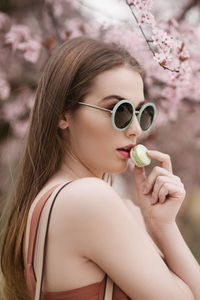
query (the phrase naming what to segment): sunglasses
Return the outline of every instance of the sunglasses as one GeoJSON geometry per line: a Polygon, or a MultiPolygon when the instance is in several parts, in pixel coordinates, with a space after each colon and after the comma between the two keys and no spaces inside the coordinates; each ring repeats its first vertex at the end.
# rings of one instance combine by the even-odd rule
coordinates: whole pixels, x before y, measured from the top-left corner
{"type": "Polygon", "coordinates": [[[122,100],[117,103],[114,106],[112,110],[103,108],[82,102],[78,102],[79,104],[94,108],[111,113],[111,121],[112,125],[116,130],[121,131],[122,131],[128,128],[131,124],[133,120],[135,113],[141,128],[143,132],[147,132],[152,126],[156,115],[156,107],[154,103],[149,102],[144,104],[139,110],[135,110],[135,108],[132,102],[128,100],[122,100]]]}

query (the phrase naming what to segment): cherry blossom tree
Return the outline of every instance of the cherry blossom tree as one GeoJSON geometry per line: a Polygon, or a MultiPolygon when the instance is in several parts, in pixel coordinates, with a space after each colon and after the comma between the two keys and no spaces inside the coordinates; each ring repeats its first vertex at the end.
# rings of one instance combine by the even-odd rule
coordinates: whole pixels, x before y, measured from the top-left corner
{"type": "MultiPolygon", "coordinates": [[[[55,47],[65,41],[74,37],[85,35],[98,39],[119,44],[126,48],[130,53],[136,57],[143,67],[145,71],[144,79],[145,83],[145,98],[156,103],[158,112],[155,124],[152,130],[143,137],[147,145],[154,147],[157,137],[156,133],[162,131],[165,135],[165,124],[169,127],[186,112],[193,115],[198,121],[198,112],[200,112],[200,19],[200,0],[177,0],[174,6],[174,1],[144,0],[117,0],[113,5],[113,10],[119,5],[126,13],[124,18],[117,18],[91,5],[92,1],[82,0],[27,0],[15,1],[9,0],[0,2],[0,145],[3,150],[4,158],[0,158],[1,169],[0,180],[2,186],[6,187],[8,183],[4,174],[5,170],[8,166],[5,157],[5,153],[16,162],[22,148],[22,142],[26,133],[29,115],[34,102],[34,97],[37,84],[45,63],[55,47]]],[[[186,139],[192,138],[192,146],[195,153],[200,150],[200,132],[197,120],[193,125],[191,120],[190,129],[186,139]]],[[[177,160],[177,165],[182,165],[183,157],[179,151],[179,144],[174,141],[175,156],[177,160]]],[[[195,166],[192,166],[194,180],[199,180],[195,166]]],[[[189,159],[186,163],[188,169],[193,162],[189,159]]]]}
{"type": "MultiPolygon", "coordinates": [[[[146,71],[145,78],[147,97],[157,103],[161,111],[157,120],[157,125],[177,118],[180,103],[185,101],[199,103],[200,99],[200,92],[198,86],[200,75],[199,69],[200,55],[198,50],[200,45],[200,40],[196,33],[194,28],[183,18],[186,14],[186,10],[180,10],[179,16],[175,16],[164,22],[156,23],[156,18],[151,11],[154,4],[152,0],[130,0],[122,1],[127,7],[127,15],[130,8],[132,19],[129,17],[128,21],[114,21],[106,24],[102,24],[92,18],[88,19],[81,15],[80,4],[85,5],[84,1],[74,1],[60,0],[58,1],[46,0],[42,7],[44,11],[43,16],[40,21],[34,14],[32,17],[33,28],[25,20],[21,23],[16,21],[14,17],[3,12],[0,13],[0,34],[1,55],[0,62],[1,66],[0,77],[0,93],[2,116],[3,122],[8,122],[15,135],[23,135],[26,130],[26,124],[24,115],[28,116],[27,108],[31,106],[33,97],[34,89],[27,83],[26,87],[19,88],[17,93],[12,94],[12,83],[16,80],[7,68],[7,61],[11,61],[22,75],[22,67],[26,70],[30,64],[38,71],[38,65],[43,65],[54,47],[63,41],[76,36],[85,35],[120,44],[128,49],[141,63],[146,71]],[[24,106],[23,101],[18,101],[22,92],[22,100],[24,96],[24,89],[29,89],[30,102],[27,98],[28,105],[24,106]],[[13,120],[10,110],[15,109],[15,117],[13,120]],[[21,106],[21,109],[16,110],[16,106],[21,106]]],[[[186,5],[188,9],[198,5],[198,0],[186,5]]],[[[32,78],[34,87],[37,83],[37,80],[32,78]]],[[[19,85],[21,84],[18,76],[19,85]]]]}

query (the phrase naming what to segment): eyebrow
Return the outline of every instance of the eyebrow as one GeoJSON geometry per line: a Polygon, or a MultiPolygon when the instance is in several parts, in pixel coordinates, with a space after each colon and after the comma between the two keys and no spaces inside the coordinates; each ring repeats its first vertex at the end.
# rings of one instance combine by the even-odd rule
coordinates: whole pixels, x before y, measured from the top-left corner
{"type": "MultiPolygon", "coordinates": [[[[116,99],[120,101],[121,100],[126,100],[124,99],[129,100],[127,99],[126,98],[119,95],[110,95],[108,96],[107,96],[102,99],[101,100],[100,102],[105,100],[116,99]]],[[[136,109],[140,107],[141,105],[145,104],[145,101],[140,102],[137,106],[136,109]]]]}

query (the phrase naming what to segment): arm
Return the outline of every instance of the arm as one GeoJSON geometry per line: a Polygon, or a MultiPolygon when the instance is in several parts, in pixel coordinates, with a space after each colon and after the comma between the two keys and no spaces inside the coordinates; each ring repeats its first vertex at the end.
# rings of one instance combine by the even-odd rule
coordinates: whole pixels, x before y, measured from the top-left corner
{"type": "MultiPolygon", "coordinates": [[[[180,278],[181,278],[184,283],[189,286],[194,295],[194,299],[199,300],[200,298],[200,268],[198,264],[184,240],[175,222],[169,225],[163,226],[159,226],[159,230],[151,227],[152,234],[157,244],[162,251],[167,262],[168,266],[172,271],[175,274],[180,278]]],[[[183,289],[185,288],[182,283],[183,289]]],[[[181,281],[180,284],[181,287],[181,281]]]]}
{"type": "Polygon", "coordinates": [[[148,151],[149,156],[160,161],[160,167],[156,166],[148,176],[146,176],[144,168],[139,168],[135,167],[134,174],[140,206],[145,222],[147,230],[164,255],[167,264],[170,270],[181,279],[180,285],[186,294],[192,292],[194,299],[199,300],[200,298],[200,267],[187,246],[175,222],[176,216],[185,197],[185,192],[184,187],[179,177],[173,175],[170,157],[163,153],[156,151],[148,151]]]}
{"type": "MultiPolygon", "coordinates": [[[[76,185],[71,184],[68,188],[68,198],[71,202],[72,208],[69,215],[71,227],[67,228],[67,232],[72,238],[73,248],[81,255],[93,261],[103,270],[107,273],[110,277],[131,299],[144,300],[167,300],[171,299],[176,300],[195,300],[190,291],[183,290],[178,282],[181,281],[176,274],[172,274],[155,249],[150,242],[143,230],[133,218],[123,201],[111,187],[101,180],[94,178],[84,178],[76,181],[76,185]],[[69,189],[71,189],[71,193],[69,198],[69,189]]],[[[67,199],[63,199],[61,215],[64,211],[64,204],[67,199]]],[[[66,217],[66,213],[64,213],[62,224],[64,224],[66,217]]],[[[70,224],[68,218],[67,224],[70,224]]]]}

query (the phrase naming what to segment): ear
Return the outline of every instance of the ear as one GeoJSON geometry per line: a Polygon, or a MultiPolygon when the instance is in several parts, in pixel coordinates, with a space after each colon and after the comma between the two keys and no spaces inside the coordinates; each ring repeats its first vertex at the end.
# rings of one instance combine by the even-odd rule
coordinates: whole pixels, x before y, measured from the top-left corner
{"type": "Polygon", "coordinates": [[[68,128],[69,125],[70,115],[68,112],[63,113],[61,116],[60,116],[58,124],[58,128],[63,129],[61,130],[66,130],[64,129],[68,128]]]}

